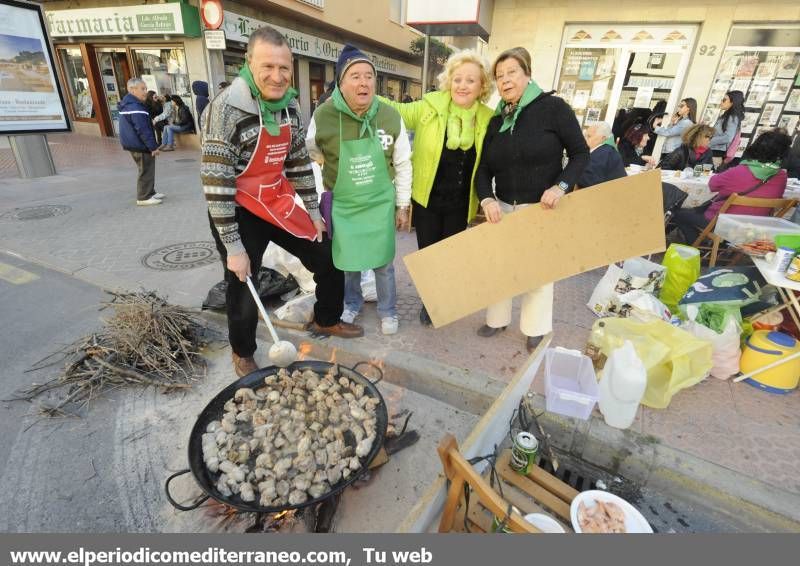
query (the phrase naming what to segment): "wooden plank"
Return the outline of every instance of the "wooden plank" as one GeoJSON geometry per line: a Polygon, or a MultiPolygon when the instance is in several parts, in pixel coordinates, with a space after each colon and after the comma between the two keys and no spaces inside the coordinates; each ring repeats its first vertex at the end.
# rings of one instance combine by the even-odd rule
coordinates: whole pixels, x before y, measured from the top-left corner
{"type": "Polygon", "coordinates": [[[470,506],[467,516],[470,522],[470,529],[474,527],[485,533],[492,533],[492,515],[483,507],[473,502],[470,506]]]}
{"type": "MultiPolygon", "coordinates": [[[[572,500],[577,496],[579,492],[571,486],[541,468],[534,465],[527,475],[530,479],[558,497],[566,503],[571,504],[572,500]]],[[[501,467],[513,472],[510,466],[511,450],[507,449],[498,458],[496,466],[499,472],[501,467]]]]}
{"type": "Polygon", "coordinates": [[[516,486],[533,497],[536,502],[544,506],[561,517],[566,520],[570,520],[570,505],[561,499],[530,479],[517,473],[506,466],[502,468],[498,465],[497,470],[501,477],[510,483],[516,486]]]}
{"type": "Polygon", "coordinates": [[[600,184],[588,190],[577,191],[562,198],[555,209],[546,210],[537,204],[506,215],[498,224],[484,223],[402,258],[436,328],[451,323],[497,302],[549,283],[635,256],[662,251],[666,248],[663,224],[663,208],[660,171],[656,170],[600,184]],[[469,285],[464,284],[464,274],[469,274],[469,285]]]}

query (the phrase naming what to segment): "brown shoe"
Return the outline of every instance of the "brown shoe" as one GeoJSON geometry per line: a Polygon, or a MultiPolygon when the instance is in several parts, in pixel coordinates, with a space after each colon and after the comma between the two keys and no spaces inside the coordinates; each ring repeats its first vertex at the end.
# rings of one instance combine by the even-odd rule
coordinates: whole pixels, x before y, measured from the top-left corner
{"type": "Polygon", "coordinates": [[[260,369],[252,356],[248,357],[241,357],[232,352],[233,365],[236,375],[241,378],[260,369]]]}
{"type": "Polygon", "coordinates": [[[340,321],[336,324],[329,326],[321,326],[313,320],[308,327],[308,330],[315,334],[327,335],[332,336],[337,336],[343,338],[355,338],[364,336],[364,331],[361,326],[340,321]]]}

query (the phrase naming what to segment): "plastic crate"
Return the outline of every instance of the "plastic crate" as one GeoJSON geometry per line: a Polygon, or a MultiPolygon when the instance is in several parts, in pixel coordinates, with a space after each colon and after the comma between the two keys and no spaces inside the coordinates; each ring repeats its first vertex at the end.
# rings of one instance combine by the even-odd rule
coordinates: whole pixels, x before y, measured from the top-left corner
{"type": "Polygon", "coordinates": [[[735,244],[742,244],[760,240],[773,240],[776,235],[783,234],[800,234],[800,225],[796,224],[785,219],[765,216],[756,216],[729,214],[721,214],[713,231],[723,239],[735,244]]]}
{"type": "Polygon", "coordinates": [[[546,410],[566,416],[587,420],[591,414],[599,397],[599,389],[593,365],[590,358],[575,350],[558,347],[549,349],[545,353],[545,380],[546,410]]]}

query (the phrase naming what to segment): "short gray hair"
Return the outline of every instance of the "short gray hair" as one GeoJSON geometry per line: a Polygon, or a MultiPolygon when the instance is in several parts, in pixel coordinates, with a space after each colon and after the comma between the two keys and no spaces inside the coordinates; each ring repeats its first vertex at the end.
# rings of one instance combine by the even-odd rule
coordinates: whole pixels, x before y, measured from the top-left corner
{"type": "Polygon", "coordinates": [[[594,127],[598,133],[602,134],[604,138],[609,138],[612,134],[612,129],[607,122],[602,121],[593,122],[589,124],[588,123],[588,127],[594,127]]]}
{"type": "Polygon", "coordinates": [[[246,57],[248,61],[251,59],[254,47],[257,42],[262,41],[278,47],[284,46],[290,48],[286,37],[276,29],[269,26],[263,26],[251,32],[248,43],[246,57]]]}
{"type": "Polygon", "coordinates": [[[146,86],[146,84],[141,77],[131,77],[127,82],[127,89],[129,90],[132,88],[136,87],[141,84],[146,86]]]}

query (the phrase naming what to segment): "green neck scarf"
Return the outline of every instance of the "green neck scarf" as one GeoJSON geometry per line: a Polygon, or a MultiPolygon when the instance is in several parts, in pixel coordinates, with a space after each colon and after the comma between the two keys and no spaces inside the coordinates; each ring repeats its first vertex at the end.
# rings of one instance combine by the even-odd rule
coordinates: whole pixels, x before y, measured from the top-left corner
{"type": "Polygon", "coordinates": [[[331,97],[334,107],[340,112],[345,114],[361,124],[359,134],[359,138],[363,137],[366,131],[371,138],[375,135],[370,122],[375,118],[379,108],[379,102],[377,97],[373,97],[372,103],[366,113],[360,117],[353,112],[347,104],[337,84],[334,90],[331,97]]]}
{"type": "Polygon", "coordinates": [[[615,143],[613,135],[612,135],[605,139],[605,140],[602,145],[608,145],[615,149],[617,149],[617,144],[615,143]]]}
{"type": "Polygon", "coordinates": [[[743,160],[739,163],[748,167],[753,175],[758,179],[762,181],[766,181],[780,171],[781,167],[779,162],[768,163],[755,160],[743,160]]]}
{"type": "Polygon", "coordinates": [[[290,87],[281,99],[273,101],[269,101],[262,98],[251,71],[247,63],[245,63],[240,70],[239,75],[248,84],[251,94],[257,101],[259,105],[262,122],[270,135],[275,136],[280,133],[280,126],[275,119],[274,113],[282,111],[287,108],[291,100],[296,97],[298,93],[294,88],[290,87]]]}
{"type": "Polygon", "coordinates": [[[526,87],[520,100],[516,105],[509,104],[501,100],[496,109],[495,115],[503,115],[503,123],[499,131],[504,132],[510,128],[512,133],[516,121],[522,109],[529,104],[543,92],[537,83],[531,79],[526,87]]]}
{"type": "Polygon", "coordinates": [[[459,149],[466,151],[474,145],[475,137],[475,129],[476,115],[478,107],[478,103],[476,100],[470,108],[462,108],[451,101],[448,108],[447,133],[446,147],[451,150],[459,149]]]}

